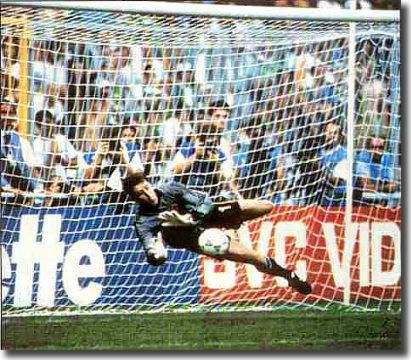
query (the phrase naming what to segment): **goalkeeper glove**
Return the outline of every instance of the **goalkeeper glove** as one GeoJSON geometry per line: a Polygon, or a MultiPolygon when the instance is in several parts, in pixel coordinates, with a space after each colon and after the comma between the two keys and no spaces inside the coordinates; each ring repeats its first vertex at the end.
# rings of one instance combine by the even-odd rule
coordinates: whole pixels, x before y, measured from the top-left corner
{"type": "Polygon", "coordinates": [[[174,210],[172,211],[165,211],[161,213],[158,215],[158,219],[162,222],[162,226],[169,227],[184,227],[193,226],[197,225],[197,222],[196,222],[191,214],[185,214],[183,215],[174,210]]]}

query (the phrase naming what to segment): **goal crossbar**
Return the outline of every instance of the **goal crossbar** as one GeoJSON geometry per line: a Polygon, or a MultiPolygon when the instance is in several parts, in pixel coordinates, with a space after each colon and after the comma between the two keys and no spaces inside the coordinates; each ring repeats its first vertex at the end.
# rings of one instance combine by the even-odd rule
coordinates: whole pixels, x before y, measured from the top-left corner
{"type": "Polygon", "coordinates": [[[167,2],[142,1],[119,2],[115,1],[97,2],[89,1],[85,2],[79,1],[60,2],[56,1],[43,1],[35,2],[27,1],[19,2],[3,1],[2,6],[12,6],[36,8],[73,9],[89,11],[105,11],[110,12],[133,13],[157,15],[188,16],[218,17],[231,18],[243,18],[266,19],[289,20],[326,21],[345,21],[356,22],[365,21],[400,22],[400,11],[372,10],[353,10],[343,9],[333,13],[325,12],[321,9],[313,8],[294,8],[284,7],[284,8],[260,6],[215,5],[211,4],[203,4],[175,3],[171,4],[167,2]]]}

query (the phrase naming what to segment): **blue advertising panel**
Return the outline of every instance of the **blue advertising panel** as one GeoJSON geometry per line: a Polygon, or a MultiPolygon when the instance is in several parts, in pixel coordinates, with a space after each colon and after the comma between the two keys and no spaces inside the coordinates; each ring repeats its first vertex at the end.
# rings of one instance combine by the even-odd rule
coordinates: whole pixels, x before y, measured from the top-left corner
{"type": "Polygon", "coordinates": [[[173,305],[183,305],[194,304],[198,302],[200,284],[200,273],[198,256],[188,251],[168,248],[168,260],[164,265],[155,267],[147,263],[143,249],[136,236],[133,224],[134,220],[135,207],[131,207],[127,212],[118,213],[116,207],[111,205],[64,208],[27,208],[19,206],[3,205],[2,210],[2,226],[1,239],[3,271],[2,283],[3,295],[3,305],[18,307],[43,306],[47,307],[86,306],[121,306],[126,308],[134,306],[173,305]]]}

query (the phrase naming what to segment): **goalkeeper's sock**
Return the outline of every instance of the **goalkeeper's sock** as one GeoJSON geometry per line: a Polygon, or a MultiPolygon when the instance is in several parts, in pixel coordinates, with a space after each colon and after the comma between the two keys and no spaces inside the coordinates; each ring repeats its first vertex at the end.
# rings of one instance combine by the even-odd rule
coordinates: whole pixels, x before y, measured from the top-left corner
{"type": "Polygon", "coordinates": [[[277,264],[275,260],[267,256],[265,259],[265,265],[268,271],[267,272],[271,274],[271,275],[285,277],[287,280],[291,273],[290,271],[284,268],[277,264]]]}
{"type": "Polygon", "coordinates": [[[289,278],[287,278],[290,287],[291,287],[300,293],[304,295],[308,295],[312,292],[312,288],[310,284],[306,281],[302,281],[295,273],[296,272],[291,272],[289,278]]]}
{"type": "Polygon", "coordinates": [[[311,285],[307,282],[302,280],[298,277],[294,271],[287,270],[276,263],[275,260],[269,257],[266,257],[265,261],[268,272],[274,276],[280,276],[284,278],[288,281],[290,287],[291,287],[303,295],[307,295],[312,292],[311,285]]]}

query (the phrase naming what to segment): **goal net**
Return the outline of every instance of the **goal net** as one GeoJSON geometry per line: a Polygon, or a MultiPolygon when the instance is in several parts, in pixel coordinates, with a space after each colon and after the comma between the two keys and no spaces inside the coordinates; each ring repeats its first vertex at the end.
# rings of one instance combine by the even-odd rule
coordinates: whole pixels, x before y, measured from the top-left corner
{"type": "Polygon", "coordinates": [[[286,20],[177,15],[172,16],[119,12],[37,8],[2,4],[1,45],[1,105],[2,117],[1,154],[2,224],[1,239],[3,315],[8,316],[143,311],[222,311],[294,308],[332,309],[344,306],[351,309],[400,311],[401,286],[400,199],[400,78],[399,21],[356,21],[355,36],[350,39],[349,21],[286,20]],[[133,227],[137,208],[122,192],[122,180],[128,167],[145,172],[152,183],[175,180],[208,194],[216,201],[240,198],[272,200],[276,207],[270,215],[243,225],[238,232],[241,242],[273,257],[282,265],[293,268],[313,285],[313,293],[305,297],[292,291],[282,279],[264,275],[251,266],[215,260],[182,250],[169,248],[167,264],[157,267],[148,264],[133,227]],[[354,81],[354,99],[349,96],[349,82],[354,81]],[[354,108],[353,117],[348,112],[351,100],[354,108]],[[354,68],[349,66],[350,54],[355,62],[354,68]]]}

